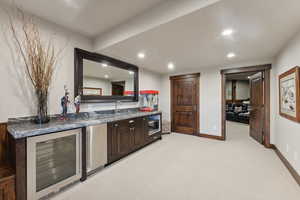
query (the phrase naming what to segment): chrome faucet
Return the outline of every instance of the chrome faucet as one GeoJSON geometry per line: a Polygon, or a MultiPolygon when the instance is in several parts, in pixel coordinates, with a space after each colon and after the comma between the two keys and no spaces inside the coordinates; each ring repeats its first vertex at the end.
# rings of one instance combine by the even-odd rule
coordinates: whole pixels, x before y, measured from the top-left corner
{"type": "Polygon", "coordinates": [[[122,101],[115,101],[115,114],[118,114],[120,110],[118,107],[118,103],[120,106],[121,102],[122,101]]]}

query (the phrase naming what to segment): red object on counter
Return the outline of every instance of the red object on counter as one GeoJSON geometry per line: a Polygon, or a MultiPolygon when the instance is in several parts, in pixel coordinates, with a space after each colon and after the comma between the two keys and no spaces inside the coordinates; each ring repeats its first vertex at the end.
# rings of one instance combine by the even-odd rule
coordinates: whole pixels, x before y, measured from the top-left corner
{"type": "Polygon", "coordinates": [[[141,90],[140,93],[140,97],[142,108],[141,106],[140,111],[145,112],[151,112],[157,110],[158,110],[158,99],[159,91],[155,90],[141,90]]]}
{"type": "Polygon", "coordinates": [[[139,109],[141,110],[139,111],[146,112],[150,112],[154,111],[154,109],[149,107],[144,107],[139,109]]]}
{"type": "Polygon", "coordinates": [[[159,91],[153,90],[144,90],[140,91],[140,93],[141,95],[146,94],[159,94],[159,91]]]}
{"type": "Polygon", "coordinates": [[[126,96],[126,95],[130,96],[128,95],[134,95],[134,92],[132,91],[124,91],[124,95],[126,96]]]}

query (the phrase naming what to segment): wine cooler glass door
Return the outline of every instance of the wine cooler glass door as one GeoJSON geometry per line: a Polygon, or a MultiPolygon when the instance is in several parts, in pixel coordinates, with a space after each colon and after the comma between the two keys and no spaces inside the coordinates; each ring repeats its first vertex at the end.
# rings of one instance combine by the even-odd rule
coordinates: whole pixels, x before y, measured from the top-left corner
{"type": "Polygon", "coordinates": [[[28,154],[28,171],[30,175],[28,178],[32,177],[36,177],[30,181],[33,187],[30,188],[30,185],[28,185],[30,190],[28,195],[33,195],[31,199],[36,199],[44,196],[52,192],[58,191],[62,187],[66,185],[75,180],[80,178],[80,157],[80,130],[73,130],[64,132],[56,133],[44,136],[33,137],[32,139],[28,139],[28,150],[34,154],[34,156],[28,154]]]}

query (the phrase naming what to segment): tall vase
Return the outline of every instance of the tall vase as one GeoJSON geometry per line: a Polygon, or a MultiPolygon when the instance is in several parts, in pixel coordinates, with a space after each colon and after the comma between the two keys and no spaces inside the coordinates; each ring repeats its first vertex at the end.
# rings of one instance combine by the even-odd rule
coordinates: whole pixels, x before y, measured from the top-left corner
{"type": "Polygon", "coordinates": [[[37,116],[35,120],[35,123],[40,124],[48,123],[50,121],[50,117],[48,115],[48,92],[42,91],[44,90],[38,90],[37,88],[36,92],[37,102],[37,116]]]}

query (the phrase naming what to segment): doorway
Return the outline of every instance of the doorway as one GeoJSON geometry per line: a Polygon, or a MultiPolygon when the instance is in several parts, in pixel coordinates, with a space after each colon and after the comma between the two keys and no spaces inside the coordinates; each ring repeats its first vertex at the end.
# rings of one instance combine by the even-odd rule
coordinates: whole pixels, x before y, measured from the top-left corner
{"type": "Polygon", "coordinates": [[[242,122],[247,123],[247,113],[248,111],[248,122],[250,129],[250,136],[255,140],[266,147],[271,148],[270,139],[270,76],[271,64],[256,66],[221,70],[222,82],[221,80],[222,96],[222,137],[226,140],[226,119],[231,117],[235,120],[242,120],[242,122]],[[249,100],[245,99],[240,102],[237,101],[240,100],[236,98],[236,91],[232,93],[232,100],[234,105],[240,104],[239,109],[245,109],[246,106],[247,111],[241,113],[238,109],[234,109],[234,114],[230,113],[229,105],[227,96],[228,96],[226,89],[226,80],[235,79],[239,79],[236,77],[245,77],[246,74],[249,84],[249,100]]]}
{"type": "Polygon", "coordinates": [[[199,135],[199,81],[200,73],[195,73],[197,74],[193,74],[174,76],[170,77],[171,85],[171,131],[174,132],[192,135],[199,135]]]}
{"type": "Polygon", "coordinates": [[[124,95],[125,87],[125,81],[118,81],[116,82],[111,82],[112,86],[112,95],[115,96],[122,96],[124,95]]]}

